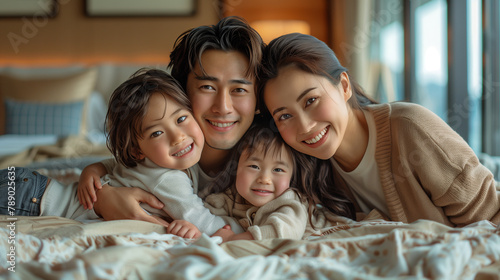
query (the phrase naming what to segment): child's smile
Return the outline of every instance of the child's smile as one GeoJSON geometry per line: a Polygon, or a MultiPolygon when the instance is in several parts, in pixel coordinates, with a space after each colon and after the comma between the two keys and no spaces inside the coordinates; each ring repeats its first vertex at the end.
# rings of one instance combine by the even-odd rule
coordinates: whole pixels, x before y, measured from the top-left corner
{"type": "Polygon", "coordinates": [[[278,197],[289,188],[291,179],[293,172],[293,164],[292,157],[283,145],[279,150],[279,152],[275,152],[271,149],[264,153],[265,147],[256,147],[250,156],[247,151],[243,152],[239,159],[236,178],[236,188],[238,192],[246,201],[255,206],[259,207],[278,197]]]}
{"type": "Polygon", "coordinates": [[[148,109],[142,123],[142,139],[139,139],[139,143],[141,156],[149,159],[161,167],[181,170],[191,167],[199,161],[203,147],[204,141],[204,137],[198,124],[189,111],[181,106],[171,98],[158,93],[152,95],[148,103],[148,109]]]}

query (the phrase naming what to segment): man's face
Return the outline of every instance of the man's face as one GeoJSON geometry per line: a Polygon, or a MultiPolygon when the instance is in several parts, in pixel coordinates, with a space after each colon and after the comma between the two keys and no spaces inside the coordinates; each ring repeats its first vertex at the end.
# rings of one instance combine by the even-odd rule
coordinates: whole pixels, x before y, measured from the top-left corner
{"type": "Polygon", "coordinates": [[[206,74],[202,72],[198,63],[188,76],[187,83],[187,92],[192,103],[193,114],[204,134],[207,147],[223,150],[231,149],[241,138],[250,126],[254,117],[256,106],[256,96],[254,88],[255,78],[246,76],[245,73],[248,66],[248,59],[242,53],[235,51],[207,50],[202,54],[201,61],[206,74]]]}

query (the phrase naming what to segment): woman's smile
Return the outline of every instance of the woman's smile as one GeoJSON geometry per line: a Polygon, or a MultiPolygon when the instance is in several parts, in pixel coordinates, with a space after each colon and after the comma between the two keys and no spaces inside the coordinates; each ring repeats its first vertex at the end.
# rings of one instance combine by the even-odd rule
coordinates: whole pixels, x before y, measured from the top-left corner
{"type": "Polygon", "coordinates": [[[309,139],[302,141],[309,145],[313,145],[316,144],[321,145],[326,140],[328,131],[329,129],[329,125],[322,130],[316,136],[309,139]],[[326,134],[326,138],[325,136],[326,134]]]}

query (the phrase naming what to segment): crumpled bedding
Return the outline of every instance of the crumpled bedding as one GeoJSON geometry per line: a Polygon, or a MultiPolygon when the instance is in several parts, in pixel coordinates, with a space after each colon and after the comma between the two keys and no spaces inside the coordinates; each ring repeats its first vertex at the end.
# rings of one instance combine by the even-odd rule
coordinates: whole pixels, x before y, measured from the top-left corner
{"type": "MultiPolygon", "coordinates": [[[[239,279],[392,279],[500,279],[500,229],[486,220],[461,228],[452,228],[435,222],[422,220],[409,224],[379,220],[367,220],[344,224],[321,230],[322,236],[312,236],[305,240],[273,239],[258,241],[236,241],[220,244],[220,238],[211,238],[205,235],[198,240],[190,240],[167,234],[162,226],[142,221],[125,220],[85,223],[58,217],[12,217],[0,215],[0,279],[239,279]]],[[[28,151],[30,161],[60,153],[74,153],[83,149],[66,149],[67,142],[57,147],[42,147],[28,151]]],[[[65,183],[76,181],[81,170],[77,168],[60,170],[40,169],[41,173],[65,183]]],[[[10,166],[16,159],[27,160],[13,157],[8,160],[10,166]]],[[[100,151],[90,149],[91,153],[100,153],[100,151]]]]}
{"type": "Polygon", "coordinates": [[[68,136],[60,138],[55,144],[41,145],[34,146],[23,151],[12,155],[8,155],[0,157],[0,169],[4,169],[10,166],[14,166],[18,167],[23,166],[27,166],[31,164],[42,163],[52,159],[68,160],[68,166],[72,164],[77,164],[83,159],[87,157],[110,157],[111,155],[105,144],[95,144],[88,140],[86,136],[78,135],[76,136],[68,136]]]}
{"type": "MultiPolygon", "coordinates": [[[[0,278],[23,279],[45,278],[58,279],[64,278],[73,279],[376,279],[388,277],[392,279],[500,279],[500,232],[496,226],[485,220],[463,228],[452,228],[430,221],[422,220],[409,224],[376,220],[359,222],[330,228],[321,236],[314,236],[306,240],[273,239],[258,241],[236,241],[220,244],[220,239],[204,235],[198,240],[190,240],[167,234],[161,226],[145,222],[132,220],[99,222],[86,224],[58,217],[16,217],[15,246],[15,272],[9,271],[10,264],[5,261],[0,261],[0,278]]],[[[11,251],[8,242],[11,233],[7,227],[12,217],[0,216],[0,255],[6,257],[11,251]]]]}

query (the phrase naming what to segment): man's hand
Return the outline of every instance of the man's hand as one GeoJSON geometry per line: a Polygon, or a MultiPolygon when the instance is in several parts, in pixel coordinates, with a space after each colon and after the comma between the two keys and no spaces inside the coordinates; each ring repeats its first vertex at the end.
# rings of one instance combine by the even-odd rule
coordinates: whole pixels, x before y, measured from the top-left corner
{"type": "Polygon", "coordinates": [[[168,223],[160,219],[156,219],[146,213],[139,203],[146,203],[152,207],[157,209],[161,209],[164,207],[163,203],[150,193],[138,188],[120,187],[112,187],[108,185],[104,185],[101,189],[96,192],[97,200],[94,204],[95,212],[105,220],[112,220],[129,219],[146,221],[162,225],[168,227],[168,223]]]}
{"type": "Polygon", "coordinates": [[[104,165],[98,162],[90,165],[84,168],[79,178],[78,186],[77,191],[77,195],[79,199],[80,204],[82,204],[85,209],[93,209],[93,203],[97,201],[96,191],[102,188],[100,180],[100,177],[105,175],[107,171],[104,165]]]}

